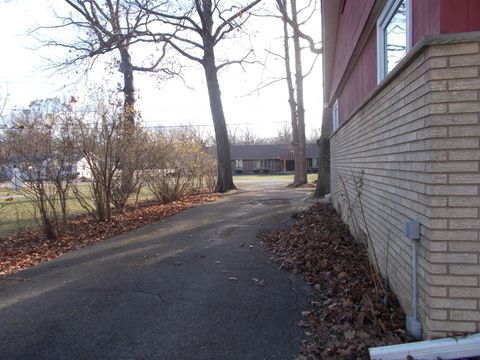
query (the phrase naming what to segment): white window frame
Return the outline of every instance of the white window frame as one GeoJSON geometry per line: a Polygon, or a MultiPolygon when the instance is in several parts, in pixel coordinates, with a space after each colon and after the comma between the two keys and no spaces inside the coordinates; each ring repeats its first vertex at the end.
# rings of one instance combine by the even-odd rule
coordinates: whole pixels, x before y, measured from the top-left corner
{"type": "MultiPolygon", "coordinates": [[[[385,50],[385,43],[384,32],[391,20],[400,4],[403,0],[388,0],[377,21],[377,82],[379,83],[387,76],[385,66],[385,59],[386,55],[385,50]]],[[[412,47],[412,0],[405,0],[406,10],[406,40],[407,45],[406,52],[410,51],[412,47]]]]}
{"type": "Polygon", "coordinates": [[[243,159],[238,159],[236,160],[235,161],[235,166],[236,168],[240,168],[243,169],[243,159]]]}
{"type": "Polygon", "coordinates": [[[334,131],[336,131],[339,127],[339,113],[338,102],[338,98],[337,98],[333,106],[332,111],[333,130],[334,131]]]}

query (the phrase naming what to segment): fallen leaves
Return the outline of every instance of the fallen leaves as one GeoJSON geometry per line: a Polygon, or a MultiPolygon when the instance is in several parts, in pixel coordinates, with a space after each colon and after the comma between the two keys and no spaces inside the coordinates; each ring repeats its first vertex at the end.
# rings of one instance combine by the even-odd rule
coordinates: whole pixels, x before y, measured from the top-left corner
{"type": "Polygon", "coordinates": [[[300,325],[308,337],[303,343],[300,359],[361,359],[368,358],[368,347],[406,342],[410,340],[404,329],[404,315],[393,293],[376,289],[372,280],[367,253],[363,245],[355,241],[342,221],[331,205],[325,204],[316,204],[306,211],[293,215],[297,222],[290,228],[262,235],[262,243],[274,252],[276,261],[280,264],[280,268],[297,273],[304,273],[307,280],[316,291],[317,298],[311,302],[312,309],[303,311],[300,325]]]}
{"type": "Polygon", "coordinates": [[[128,207],[123,211],[115,211],[110,223],[101,223],[87,215],[76,216],[70,219],[67,232],[56,241],[50,241],[46,239],[39,228],[28,229],[14,236],[0,238],[0,275],[9,275],[43,262],[53,259],[67,252],[87,246],[137,228],[143,225],[155,222],[203,203],[212,202],[218,199],[221,195],[209,193],[204,193],[186,197],[186,198],[167,204],[163,204],[157,201],[150,201],[144,202],[135,207],[128,207]]]}

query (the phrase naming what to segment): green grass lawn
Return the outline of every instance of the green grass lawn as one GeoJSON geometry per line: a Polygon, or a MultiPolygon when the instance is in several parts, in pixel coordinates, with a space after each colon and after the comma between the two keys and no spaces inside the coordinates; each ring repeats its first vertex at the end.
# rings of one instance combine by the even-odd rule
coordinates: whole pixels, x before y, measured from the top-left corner
{"type": "MultiPolygon", "coordinates": [[[[2,188],[0,192],[0,236],[10,234],[36,225],[36,213],[34,205],[29,199],[25,197],[22,191],[16,192],[9,189],[2,188]]],[[[77,215],[87,212],[81,206],[77,199],[71,194],[68,199],[68,210],[70,215],[77,215]]],[[[139,196],[139,201],[148,200],[155,198],[148,188],[143,188],[139,196]]],[[[128,202],[132,203],[136,200],[134,195],[128,202]]],[[[87,184],[85,184],[83,189],[87,194],[87,184]]]]}
{"type": "MultiPolygon", "coordinates": [[[[30,200],[23,198],[19,198],[6,203],[4,199],[1,200],[1,204],[4,205],[0,210],[0,235],[6,235],[33,226],[37,224],[36,219],[38,213],[37,213],[33,204],[30,200]]],[[[85,212],[85,211],[74,197],[68,199],[69,214],[73,215],[85,212]]]]}
{"type": "MultiPolygon", "coordinates": [[[[293,174],[254,174],[252,175],[235,175],[233,176],[234,180],[266,180],[264,181],[273,180],[281,180],[293,182],[294,176],[293,174]]],[[[308,174],[307,176],[308,182],[313,183],[318,178],[318,174],[308,174]]]]}
{"type": "MultiPolygon", "coordinates": [[[[0,188],[0,236],[11,234],[23,229],[31,227],[37,224],[36,219],[36,212],[33,203],[25,197],[24,193],[21,191],[16,192],[7,187],[0,188]]],[[[293,182],[293,174],[285,174],[281,175],[273,174],[264,174],[260,175],[234,175],[234,180],[254,180],[275,181],[282,180],[288,182],[293,182]]],[[[71,193],[68,200],[68,210],[70,215],[78,215],[86,212],[80,205],[77,199],[71,193]]],[[[139,201],[149,200],[155,197],[148,188],[143,188],[139,196],[139,201]]],[[[308,174],[308,181],[312,182],[317,179],[317,174],[308,174]]],[[[87,184],[81,184],[81,190],[87,192],[87,184]]],[[[134,195],[128,202],[132,203],[136,200],[134,195]]]]}
{"type": "Polygon", "coordinates": [[[14,193],[13,192],[11,189],[10,189],[6,187],[4,188],[0,188],[0,196],[7,196],[14,193]]]}

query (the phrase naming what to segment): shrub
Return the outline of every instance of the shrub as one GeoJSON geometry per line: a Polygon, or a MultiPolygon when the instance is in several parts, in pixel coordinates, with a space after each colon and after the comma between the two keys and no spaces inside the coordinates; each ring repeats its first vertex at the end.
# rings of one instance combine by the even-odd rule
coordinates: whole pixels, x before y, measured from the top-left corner
{"type": "Polygon", "coordinates": [[[157,198],[165,203],[171,202],[179,199],[188,194],[199,191],[204,188],[213,188],[215,184],[215,162],[211,156],[207,153],[202,141],[187,131],[175,131],[169,133],[153,132],[150,137],[150,146],[149,167],[146,173],[147,177],[146,181],[148,187],[157,198]]]}

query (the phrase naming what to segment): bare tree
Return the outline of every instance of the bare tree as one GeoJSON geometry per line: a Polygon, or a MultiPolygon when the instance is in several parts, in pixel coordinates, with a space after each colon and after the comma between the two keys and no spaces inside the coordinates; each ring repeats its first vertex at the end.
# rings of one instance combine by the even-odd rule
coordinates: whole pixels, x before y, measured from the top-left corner
{"type": "Polygon", "coordinates": [[[158,32],[152,25],[145,30],[145,35],[151,36],[155,41],[164,40],[179,53],[188,59],[201,64],[204,70],[209,96],[211,112],[214,125],[218,164],[218,178],[216,188],[216,192],[224,192],[235,188],[232,176],[231,159],[227,128],[224,114],[218,77],[219,70],[231,64],[244,64],[252,51],[248,52],[243,58],[236,60],[230,59],[218,64],[215,50],[219,44],[235,35],[235,31],[240,29],[249,18],[249,11],[262,0],[232,2],[228,5],[222,5],[221,0],[193,0],[189,6],[183,2],[176,4],[171,1],[159,4],[157,1],[151,0],[143,6],[137,2],[142,9],[155,16],[160,25],[158,32]]]}
{"type": "Polygon", "coordinates": [[[234,128],[230,127],[228,130],[229,143],[232,145],[256,145],[271,143],[270,139],[264,138],[259,137],[251,127],[246,126],[242,128],[235,126],[234,128]]]}
{"type": "Polygon", "coordinates": [[[319,138],[320,138],[321,134],[321,129],[317,128],[313,129],[311,129],[307,136],[306,141],[307,139],[307,143],[316,143],[319,138]]]}
{"type": "Polygon", "coordinates": [[[292,132],[292,128],[287,124],[289,123],[284,123],[282,127],[281,128],[277,130],[277,134],[275,138],[274,137],[274,142],[280,144],[291,144],[293,143],[292,132]]]}
{"type": "Polygon", "coordinates": [[[230,128],[227,130],[228,134],[229,144],[232,145],[238,145],[241,143],[240,138],[240,137],[238,134],[238,128],[236,127],[232,128],[230,128]]]}
{"type": "Polygon", "coordinates": [[[46,45],[64,48],[68,50],[68,58],[54,63],[55,68],[66,69],[86,64],[88,70],[99,57],[109,53],[114,55],[116,59],[114,64],[123,75],[123,117],[122,122],[125,151],[120,164],[122,170],[122,192],[126,194],[136,186],[132,166],[136,160],[127,157],[134,154],[133,144],[135,135],[135,125],[137,114],[135,106],[136,98],[136,91],[134,83],[134,72],[137,71],[161,74],[165,77],[171,77],[176,73],[173,69],[173,63],[169,63],[169,67],[163,67],[163,61],[165,57],[166,43],[157,44],[156,58],[144,64],[134,64],[131,54],[132,46],[139,43],[138,34],[138,29],[149,22],[149,14],[141,7],[133,5],[131,1],[121,0],[64,0],[71,12],[66,15],[55,14],[62,22],[58,25],[46,27],[48,29],[73,29],[78,35],[70,42],[63,40],[47,40],[46,45]]]}
{"type": "Polygon", "coordinates": [[[185,128],[186,133],[188,134],[190,138],[201,144],[202,144],[203,148],[206,149],[210,148],[214,145],[215,141],[214,137],[212,135],[211,131],[205,127],[201,126],[197,126],[193,124],[185,128]]]}
{"type": "Polygon", "coordinates": [[[312,17],[317,10],[316,6],[317,1],[313,0],[302,2],[303,8],[297,8],[297,0],[276,0],[277,13],[272,12],[267,6],[262,14],[255,14],[262,18],[281,18],[283,27],[283,53],[266,50],[269,55],[283,59],[285,71],[285,75],[281,77],[270,78],[262,81],[256,89],[258,91],[281,81],[286,81],[288,93],[288,101],[290,109],[291,129],[286,126],[278,132],[276,142],[292,144],[295,158],[295,173],[293,186],[301,186],[307,182],[306,136],[305,129],[304,84],[304,79],[313,71],[317,58],[322,52],[322,48],[319,48],[312,38],[301,29],[312,17]],[[316,55],[306,71],[304,69],[302,53],[307,48],[316,55]],[[306,41],[307,47],[301,45],[306,41]]]}
{"type": "Polygon", "coordinates": [[[264,139],[258,137],[253,130],[253,129],[248,126],[244,128],[241,132],[240,142],[245,145],[256,145],[264,143],[264,139]]]}
{"type": "MultiPolygon", "coordinates": [[[[310,51],[315,54],[319,55],[323,53],[323,48],[316,43],[312,37],[301,30],[301,26],[311,17],[309,15],[306,21],[300,22],[298,20],[298,15],[299,11],[296,7],[296,0],[290,0],[291,6],[291,13],[289,14],[286,4],[288,0],[276,0],[277,6],[281,13],[284,24],[287,23],[292,28],[294,43],[300,39],[307,41],[310,51]]],[[[319,170],[316,191],[315,193],[317,196],[324,195],[330,191],[329,181],[330,173],[330,151],[328,135],[325,130],[325,126],[322,125],[322,131],[316,142],[319,147],[319,170]]],[[[323,121],[325,125],[327,120],[324,115],[323,121]]],[[[295,53],[297,57],[297,48],[295,48],[295,53]]],[[[299,53],[299,59],[301,59],[301,53],[299,53]]],[[[297,80],[297,87],[299,84],[297,80]]]]}
{"type": "Polygon", "coordinates": [[[161,45],[157,58],[147,65],[133,64],[130,47],[139,42],[137,34],[139,27],[149,22],[149,15],[140,7],[132,5],[128,0],[63,0],[72,11],[67,15],[55,14],[61,23],[57,25],[42,27],[35,30],[50,29],[55,29],[59,31],[65,29],[73,30],[77,35],[71,41],[63,40],[54,40],[42,41],[45,45],[63,48],[68,51],[68,56],[64,59],[51,61],[56,69],[66,70],[80,66],[85,66],[89,70],[99,57],[108,53],[117,54],[115,63],[123,76],[123,86],[124,102],[123,111],[126,125],[133,125],[135,121],[135,100],[134,71],[158,72],[170,77],[174,72],[169,68],[162,67],[162,61],[165,55],[165,44],[161,45]]]}
{"type": "MultiPolygon", "coordinates": [[[[284,62],[288,95],[288,101],[290,109],[291,129],[291,143],[294,149],[295,171],[293,185],[298,186],[306,183],[306,165],[305,166],[305,174],[303,177],[303,170],[301,167],[301,163],[306,162],[306,156],[304,160],[300,151],[301,146],[299,138],[299,118],[297,112],[297,104],[295,96],[295,87],[294,85],[291,67],[290,48],[290,38],[288,25],[283,16],[283,32],[284,62]],[[302,182],[304,176],[305,182],[302,182]]],[[[287,5],[286,0],[277,2],[277,7],[287,13],[287,5]]]]}
{"type": "Polygon", "coordinates": [[[303,40],[307,41],[310,51],[315,54],[319,55],[323,54],[323,50],[322,46],[318,46],[318,43],[309,35],[303,31],[302,31],[301,27],[306,24],[317,10],[316,5],[316,1],[312,0],[307,3],[305,7],[298,9],[296,3],[292,5],[295,7],[295,15],[292,9],[292,16],[289,15],[288,9],[286,5],[288,0],[276,0],[277,5],[280,12],[282,16],[283,21],[287,22],[292,28],[298,37],[303,40]],[[298,21],[298,15],[308,9],[311,9],[310,14],[307,15],[305,20],[301,22],[298,21]]]}
{"type": "Polygon", "coordinates": [[[302,59],[302,52],[301,39],[306,39],[309,43],[310,48],[315,54],[320,54],[323,50],[315,48],[315,44],[309,36],[302,32],[300,28],[310,17],[310,14],[305,21],[299,21],[299,13],[309,7],[297,9],[297,0],[276,0],[277,7],[282,16],[283,24],[284,46],[284,58],[289,99],[289,103],[291,111],[292,133],[292,143],[294,147],[295,159],[295,173],[293,185],[300,186],[307,183],[306,140],[305,129],[304,85],[303,87],[304,78],[310,73],[311,69],[304,74],[302,59]],[[293,41],[294,74],[291,69],[290,47],[290,37],[293,41]],[[292,28],[292,35],[290,36],[289,28],[292,28]]]}

